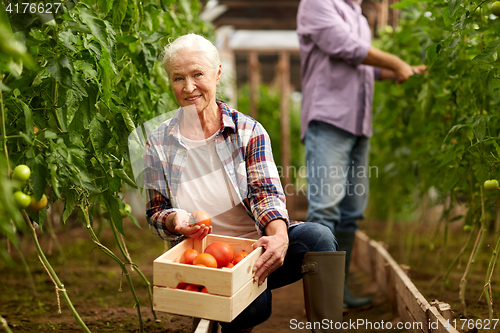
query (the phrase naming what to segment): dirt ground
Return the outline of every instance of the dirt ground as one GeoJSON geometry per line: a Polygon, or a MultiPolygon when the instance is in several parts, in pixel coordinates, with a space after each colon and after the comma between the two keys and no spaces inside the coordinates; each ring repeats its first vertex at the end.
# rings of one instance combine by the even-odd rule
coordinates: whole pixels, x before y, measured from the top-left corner
{"type": "MultiPolygon", "coordinates": [[[[64,285],[73,304],[92,332],[139,332],[137,312],[129,289],[117,264],[94,245],[82,224],[59,226],[57,231],[58,239],[62,244],[64,259],[47,233],[39,234],[42,247],[64,285]]],[[[14,264],[0,263],[0,313],[7,321],[13,332],[81,332],[61,295],[60,299],[62,312],[58,314],[58,304],[54,286],[37,257],[31,239],[22,236],[22,247],[35,281],[37,294],[34,298],[24,271],[16,254],[12,253],[14,264]]],[[[290,321],[295,318],[298,322],[306,322],[301,282],[273,291],[273,314],[268,321],[253,330],[257,333],[300,331],[304,330],[292,329],[290,321]]],[[[375,285],[357,267],[352,268],[351,290],[356,294],[370,297],[375,301],[372,308],[362,311],[353,311],[344,316],[344,320],[363,320],[370,322],[390,321],[395,322],[399,320],[392,310],[390,305],[377,290],[375,285]]],[[[144,229],[139,229],[130,223],[126,224],[128,249],[133,260],[151,282],[153,271],[152,261],[163,252],[163,242],[150,234],[143,222],[144,229]]],[[[145,332],[191,332],[191,318],[159,313],[156,320],[149,308],[147,289],[136,273],[132,273],[134,286],[140,300],[145,332]]],[[[451,286],[440,293],[434,272],[412,268],[410,275],[419,289],[429,300],[436,298],[450,302],[454,307],[456,316],[460,315],[456,286],[460,278],[459,272],[452,274],[451,286]]],[[[470,294],[471,313],[480,318],[486,313],[485,300],[478,302],[476,298],[484,280],[482,276],[473,273],[469,286],[474,292],[470,294]]],[[[100,235],[101,241],[115,253],[119,253],[108,227],[104,225],[100,235]]],[[[374,223],[362,225],[368,228],[367,233],[377,234],[377,230],[383,230],[383,224],[374,223]]],[[[402,240],[396,237],[389,247],[397,253],[402,240]]],[[[347,332],[381,332],[381,330],[343,330],[347,332]]],[[[6,248],[6,241],[0,238],[0,247],[6,248]]],[[[435,257],[431,254],[428,259],[435,262],[435,257]]],[[[497,292],[493,297],[499,299],[497,292]]]]}

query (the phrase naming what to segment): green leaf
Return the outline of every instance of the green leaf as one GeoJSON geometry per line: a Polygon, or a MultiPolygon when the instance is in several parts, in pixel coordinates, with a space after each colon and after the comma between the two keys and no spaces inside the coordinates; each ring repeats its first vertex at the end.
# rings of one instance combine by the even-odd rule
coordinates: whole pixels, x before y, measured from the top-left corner
{"type": "Polygon", "coordinates": [[[439,166],[441,167],[447,164],[453,160],[454,160],[457,155],[457,152],[453,149],[449,149],[446,153],[442,161],[439,166]]]}
{"type": "Polygon", "coordinates": [[[447,177],[445,177],[443,185],[443,192],[446,192],[453,188],[457,183],[463,176],[466,170],[462,167],[455,166],[452,171],[448,173],[447,177]]]}
{"type": "MultiPolygon", "coordinates": [[[[99,14],[103,13],[102,14],[102,18],[106,17],[109,12],[113,7],[113,0],[97,0],[97,6],[99,10],[99,14]]],[[[118,1],[121,2],[122,0],[118,1]]]]}
{"type": "Polygon", "coordinates": [[[496,52],[500,46],[500,39],[497,39],[488,44],[484,49],[483,52],[475,57],[474,60],[479,61],[483,61],[490,60],[491,58],[496,52]]]}
{"type": "Polygon", "coordinates": [[[99,43],[102,47],[108,54],[112,55],[115,42],[115,37],[111,34],[104,21],[100,19],[92,12],[88,9],[84,7],[77,7],[80,13],[80,17],[85,24],[89,27],[91,31],[93,36],[97,39],[99,43]]]}
{"type": "Polygon", "coordinates": [[[449,10],[450,16],[453,16],[458,8],[459,8],[462,2],[462,0],[449,0],[448,6],[449,4],[449,10]]]}
{"type": "Polygon", "coordinates": [[[102,163],[104,162],[103,155],[104,157],[105,148],[109,142],[110,138],[111,137],[105,120],[98,120],[103,117],[98,114],[97,115],[90,124],[90,138],[98,159],[102,163]]]}
{"type": "Polygon", "coordinates": [[[425,50],[427,53],[427,57],[430,63],[432,64],[437,57],[438,57],[440,49],[441,49],[441,44],[433,44],[425,48],[425,50]]]}
{"type": "Polygon", "coordinates": [[[121,112],[122,116],[127,128],[129,131],[130,132],[134,131],[136,127],[131,117],[129,112],[125,108],[121,108],[121,112]]]}
{"type": "Polygon", "coordinates": [[[16,101],[20,104],[21,104],[24,114],[25,122],[26,134],[32,133],[34,124],[33,125],[32,112],[29,106],[24,103],[23,101],[19,100],[16,101]]]}
{"type": "Polygon", "coordinates": [[[120,211],[119,201],[107,191],[103,194],[104,203],[107,209],[110,214],[110,220],[120,233],[124,235],[123,224],[123,223],[120,211]]]}
{"type": "Polygon", "coordinates": [[[36,197],[39,198],[44,194],[46,190],[47,180],[49,176],[48,170],[42,155],[38,155],[35,159],[35,165],[31,167],[32,171],[32,176],[30,180],[33,187],[33,191],[36,197]]]}
{"type": "Polygon", "coordinates": [[[134,188],[138,188],[136,184],[128,175],[123,169],[113,169],[113,171],[115,174],[116,175],[126,183],[134,188]]]}
{"type": "Polygon", "coordinates": [[[110,101],[114,88],[113,81],[114,73],[110,58],[104,57],[99,60],[102,86],[101,87],[103,94],[103,99],[106,105],[110,105],[110,101]]]}
{"type": "Polygon", "coordinates": [[[449,8],[445,8],[443,11],[442,15],[444,24],[446,27],[450,27],[452,23],[450,16],[450,13],[449,8]]]}
{"type": "Polygon", "coordinates": [[[500,159],[500,147],[498,143],[497,144],[496,140],[494,140],[493,143],[494,146],[497,154],[499,157],[500,159]]]}
{"type": "Polygon", "coordinates": [[[121,26],[122,23],[126,15],[127,11],[128,4],[128,0],[119,0],[113,11],[113,22],[117,27],[121,26]]]}
{"type": "Polygon", "coordinates": [[[65,195],[65,203],[63,215],[63,221],[66,222],[67,220],[73,212],[74,211],[77,199],[77,194],[74,190],[69,190],[65,195]]]}
{"type": "Polygon", "coordinates": [[[111,193],[115,193],[119,191],[121,187],[121,182],[120,178],[112,177],[113,178],[109,178],[109,190],[111,193]]]}
{"type": "Polygon", "coordinates": [[[467,128],[466,131],[466,135],[469,140],[469,141],[473,141],[474,137],[474,132],[472,128],[467,128]]]}
{"type": "Polygon", "coordinates": [[[67,57],[63,55],[59,58],[57,60],[53,58],[48,59],[47,72],[59,82],[69,88],[73,87],[72,86],[72,80],[73,68],[67,57]]]}
{"type": "Polygon", "coordinates": [[[77,52],[75,48],[72,44],[76,43],[76,39],[75,35],[73,35],[72,31],[68,30],[64,31],[61,31],[58,36],[60,41],[62,41],[65,46],[70,50],[74,52],[77,52]]]}
{"type": "Polygon", "coordinates": [[[474,133],[479,142],[482,142],[485,136],[486,130],[486,121],[485,117],[482,117],[482,116],[475,120],[473,127],[474,129],[474,133]]]}
{"type": "Polygon", "coordinates": [[[129,216],[132,221],[138,228],[142,229],[142,228],[137,219],[137,217],[136,219],[133,215],[129,215],[129,216]]]}
{"type": "Polygon", "coordinates": [[[481,158],[479,161],[472,166],[472,168],[474,171],[474,175],[475,175],[478,182],[482,183],[486,180],[489,179],[489,174],[488,167],[481,158]]]}

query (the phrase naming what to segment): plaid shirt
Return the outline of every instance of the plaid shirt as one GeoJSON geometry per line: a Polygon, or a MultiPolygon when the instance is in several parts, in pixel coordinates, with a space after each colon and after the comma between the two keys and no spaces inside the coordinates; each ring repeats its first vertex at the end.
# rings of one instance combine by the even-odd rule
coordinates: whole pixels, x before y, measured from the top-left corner
{"type": "MultiPolygon", "coordinates": [[[[248,215],[254,220],[260,235],[264,235],[264,230],[268,223],[277,219],[283,219],[289,224],[288,214],[285,203],[285,197],[277,169],[272,154],[270,138],[261,124],[249,117],[235,110],[229,108],[224,102],[217,100],[217,104],[221,112],[221,127],[215,137],[216,149],[227,176],[244,206],[248,215]]],[[[187,150],[181,138],[179,126],[182,110],[180,108],[173,118],[164,122],[151,133],[146,144],[144,159],[144,178],[148,201],[146,208],[146,214],[151,232],[164,240],[175,241],[180,240],[179,236],[168,231],[165,223],[169,214],[180,210],[176,195],[179,188],[182,173],[187,161],[187,150]]]]}

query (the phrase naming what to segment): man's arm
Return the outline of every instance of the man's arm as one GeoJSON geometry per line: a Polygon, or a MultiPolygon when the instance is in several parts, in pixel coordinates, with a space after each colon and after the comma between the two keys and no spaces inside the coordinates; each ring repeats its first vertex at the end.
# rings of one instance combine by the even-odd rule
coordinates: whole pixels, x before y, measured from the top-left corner
{"type": "Polygon", "coordinates": [[[395,55],[385,52],[372,46],[370,46],[367,56],[362,63],[368,65],[381,68],[382,70],[380,76],[380,80],[391,79],[395,79],[397,83],[401,83],[407,80],[410,76],[424,72],[426,68],[425,65],[411,66],[395,55]]]}

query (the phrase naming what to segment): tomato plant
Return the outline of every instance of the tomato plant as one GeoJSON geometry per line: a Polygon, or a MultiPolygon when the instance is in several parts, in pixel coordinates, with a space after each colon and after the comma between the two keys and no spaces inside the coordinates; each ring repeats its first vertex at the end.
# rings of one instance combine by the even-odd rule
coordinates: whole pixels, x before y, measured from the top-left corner
{"type": "MultiPolygon", "coordinates": [[[[479,225],[476,244],[473,249],[460,286],[460,294],[464,315],[466,314],[464,294],[468,276],[478,252],[482,250],[482,244],[486,230],[494,225],[494,218],[487,218],[497,214],[495,204],[498,193],[490,193],[486,199],[481,186],[485,181],[500,178],[500,119],[498,111],[500,107],[500,91],[498,53],[500,47],[498,21],[488,1],[473,0],[469,1],[456,0],[416,1],[407,0],[396,3],[391,7],[402,10],[400,25],[392,35],[383,37],[374,43],[382,49],[398,55],[411,64],[426,63],[428,74],[414,76],[400,86],[389,82],[377,82],[375,90],[370,165],[378,167],[370,176],[370,213],[372,217],[389,219],[388,235],[393,221],[418,219],[417,208],[426,210],[426,202],[444,206],[441,220],[444,225],[444,240],[448,238],[450,222],[461,220],[465,226],[479,225]],[[466,214],[456,217],[451,216],[454,206],[466,207],[466,214]]],[[[441,261],[449,267],[443,279],[456,267],[464,250],[451,259],[441,255],[441,261]]],[[[406,258],[412,250],[413,243],[410,239],[406,244],[406,258]]],[[[434,246],[436,237],[441,233],[437,233],[429,242],[429,250],[434,246]]],[[[485,294],[489,303],[490,291],[485,288],[485,294]]],[[[488,271],[492,270],[495,261],[491,260],[488,271]]],[[[495,247],[495,254],[500,244],[500,238],[495,247]]]]}
{"type": "Polygon", "coordinates": [[[218,267],[217,262],[213,255],[212,255],[208,253],[202,253],[198,255],[197,255],[193,261],[194,266],[195,265],[199,265],[199,264],[203,265],[207,267],[217,268],[218,267]]]}
{"type": "Polygon", "coordinates": [[[206,247],[205,252],[211,254],[216,259],[217,263],[217,267],[221,268],[222,267],[226,267],[233,259],[235,253],[233,248],[227,243],[222,241],[215,241],[206,247]]]}
{"type": "MultiPolygon", "coordinates": [[[[49,205],[57,201],[63,201],[62,222],[74,221],[74,215],[83,221],[92,239],[92,243],[115,260],[122,270],[129,285],[143,332],[140,302],[134,290],[129,267],[133,268],[143,282],[150,286],[145,276],[132,261],[123,241],[126,234],[120,209],[140,228],[139,222],[123,204],[124,192],[137,188],[132,178],[132,163],[127,144],[129,134],[140,124],[168,110],[178,108],[158,58],[169,38],[192,32],[213,36],[213,28],[199,18],[200,1],[142,1],[82,0],[62,4],[58,18],[45,25],[36,14],[16,15],[5,12],[4,1],[0,3],[0,212],[7,219],[0,219],[0,230],[16,247],[18,243],[11,220],[17,229],[28,231],[37,245],[37,235],[31,232],[33,220],[43,230],[47,209],[20,211],[16,207],[12,189],[20,186],[9,180],[18,178],[27,182],[22,190],[33,195],[37,201],[44,202],[43,195],[51,199],[49,205]],[[114,234],[123,260],[100,242],[93,228],[96,223],[106,223],[114,234]],[[10,171],[13,165],[25,165],[24,172],[10,171]],[[107,212],[109,222],[101,220],[102,212],[107,212]],[[25,171],[31,168],[31,176],[25,171]]],[[[65,288],[53,270],[49,269],[52,279],[69,305],[76,320],[85,331],[89,331],[72,306],[65,288]]],[[[40,247],[36,247],[45,266],[50,268],[50,264],[40,247]]]]}
{"type": "Polygon", "coordinates": [[[207,213],[203,211],[196,211],[191,214],[191,223],[193,226],[196,225],[201,225],[210,226],[211,224],[211,219],[208,213],[207,213]]]}
{"type": "Polygon", "coordinates": [[[181,263],[188,264],[192,265],[195,258],[199,253],[194,249],[189,249],[185,251],[184,251],[180,257],[179,262],[181,263]]]}

